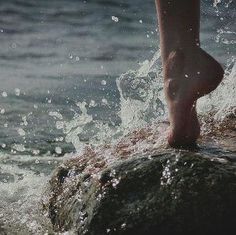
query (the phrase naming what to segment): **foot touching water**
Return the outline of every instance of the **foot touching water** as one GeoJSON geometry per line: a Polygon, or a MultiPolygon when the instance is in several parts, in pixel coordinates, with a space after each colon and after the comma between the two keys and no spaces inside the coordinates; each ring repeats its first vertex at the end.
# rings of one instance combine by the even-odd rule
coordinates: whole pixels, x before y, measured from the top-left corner
{"type": "Polygon", "coordinates": [[[164,65],[164,87],[168,105],[170,125],[170,131],[168,139],[169,144],[173,147],[187,147],[195,145],[200,133],[200,127],[197,116],[196,107],[196,103],[197,99],[213,91],[218,86],[222,79],[224,74],[224,71],[219,63],[202,49],[196,46],[196,47],[189,49],[179,49],[170,53],[166,62],[164,65]]]}

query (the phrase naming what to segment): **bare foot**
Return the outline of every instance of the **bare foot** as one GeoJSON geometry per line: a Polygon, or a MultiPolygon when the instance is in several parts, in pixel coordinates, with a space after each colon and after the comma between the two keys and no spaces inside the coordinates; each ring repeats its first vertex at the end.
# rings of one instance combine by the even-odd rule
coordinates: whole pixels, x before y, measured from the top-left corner
{"type": "Polygon", "coordinates": [[[195,107],[197,99],[213,91],[218,86],[222,79],[224,72],[219,63],[199,47],[193,47],[195,48],[178,50],[171,52],[164,66],[164,79],[165,93],[167,100],[169,112],[170,126],[170,131],[168,141],[172,147],[190,147],[196,144],[196,141],[200,133],[200,128],[195,107]]]}

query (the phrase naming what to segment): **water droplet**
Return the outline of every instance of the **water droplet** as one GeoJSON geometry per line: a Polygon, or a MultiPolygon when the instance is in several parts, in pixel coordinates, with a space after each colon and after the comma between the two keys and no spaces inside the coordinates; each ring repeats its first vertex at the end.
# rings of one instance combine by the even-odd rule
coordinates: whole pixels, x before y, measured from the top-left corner
{"type": "Polygon", "coordinates": [[[22,128],[19,128],[17,131],[20,136],[25,136],[26,133],[25,132],[22,128]]]}
{"type": "Polygon", "coordinates": [[[103,106],[104,105],[108,105],[108,103],[107,99],[103,98],[102,101],[103,106]]]}
{"type": "Polygon", "coordinates": [[[38,155],[40,152],[40,150],[35,149],[33,150],[32,151],[33,155],[38,155]]]}
{"type": "Polygon", "coordinates": [[[89,107],[96,107],[96,102],[93,100],[91,100],[89,104],[89,107]]]}
{"type": "Polygon", "coordinates": [[[19,88],[15,88],[15,94],[16,96],[20,96],[20,89],[19,88]]]}
{"type": "Polygon", "coordinates": [[[3,91],[2,93],[2,97],[7,97],[8,96],[7,92],[3,91]]]}
{"type": "Polygon", "coordinates": [[[111,17],[114,22],[118,22],[119,20],[119,18],[115,16],[113,16],[111,17]]]}
{"type": "Polygon", "coordinates": [[[22,118],[23,123],[22,121],[21,125],[27,126],[28,125],[27,118],[28,117],[24,116],[22,118]]]}
{"type": "Polygon", "coordinates": [[[126,223],[123,223],[121,226],[121,228],[125,228],[126,227],[126,223]]]}
{"type": "Polygon", "coordinates": [[[64,122],[62,121],[57,121],[56,124],[56,128],[59,129],[63,129],[64,125],[64,122]]]}
{"type": "Polygon", "coordinates": [[[108,83],[104,80],[102,80],[101,83],[102,85],[106,85],[108,83]]]}
{"type": "Polygon", "coordinates": [[[61,154],[62,153],[62,149],[60,147],[56,147],[55,150],[55,151],[57,154],[61,154]]]}

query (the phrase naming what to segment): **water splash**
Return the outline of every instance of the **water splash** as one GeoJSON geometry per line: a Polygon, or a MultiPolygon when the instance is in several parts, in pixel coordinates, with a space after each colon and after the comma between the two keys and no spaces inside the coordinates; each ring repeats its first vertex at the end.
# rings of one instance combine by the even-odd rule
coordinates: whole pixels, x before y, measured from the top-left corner
{"type": "MultiPolygon", "coordinates": [[[[69,121],[65,121],[62,115],[57,112],[50,112],[49,115],[56,119],[56,128],[62,130],[66,137],[65,138],[66,142],[72,143],[77,153],[82,153],[88,145],[97,146],[101,144],[114,142],[118,139],[132,131],[143,127],[149,123],[158,120],[162,120],[166,118],[165,102],[163,98],[163,81],[161,73],[161,66],[160,51],[158,50],[150,61],[147,60],[143,62],[138,70],[131,70],[126,73],[121,75],[116,81],[118,89],[120,93],[120,110],[118,114],[121,120],[120,124],[115,126],[98,120],[94,120],[93,116],[88,113],[88,107],[96,107],[97,105],[93,100],[88,103],[84,102],[78,102],[77,105],[80,109],[80,113],[75,112],[73,119],[69,121]]],[[[103,99],[100,103],[104,103],[103,99]]],[[[102,79],[102,81],[105,86],[105,83],[102,79]]]]}
{"type": "Polygon", "coordinates": [[[51,157],[42,159],[39,157],[32,161],[32,156],[19,156],[16,161],[15,156],[1,155],[0,165],[1,163],[0,172],[0,186],[1,190],[0,199],[0,234],[43,234],[51,229],[49,221],[44,217],[41,216],[40,200],[41,196],[40,192],[41,192],[44,186],[44,182],[48,179],[48,175],[39,172],[41,166],[51,165],[55,167],[55,163],[56,159],[51,157]]]}
{"type": "MultiPolygon", "coordinates": [[[[162,69],[161,64],[160,51],[158,50],[150,61],[147,60],[143,62],[138,70],[131,70],[117,78],[117,86],[120,93],[120,108],[119,115],[122,122],[117,126],[112,126],[93,119],[92,115],[89,115],[86,107],[90,105],[84,102],[78,104],[82,114],[76,114],[71,122],[64,122],[60,119],[57,123],[58,128],[62,128],[66,136],[66,141],[72,143],[79,154],[87,145],[97,146],[102,143],[111,143],[135,130],[139,130],[148,125],[150,126],[154,123],[164,121],[167,119],[167,114],[166,103],[164,98],[162,69]]],[[[209,95],[202,98],[198,101],[198,112],[202,115],[206,115],[209,113],[215,113],[215,120],[219,121],[232,112],[236,105],[236,99],[235,95],[236,85],[236,70],[235,57],[230,57],[225,64],[225,73],[224,80],[216,90],[209,95]]]]}
{"type": "Polygon", "coordinates": [[[164,118],[166,113],[164,96],[163,91],[163,79],[161,74],[162,70],[161,67],[160,50],[158,50],[150,61],[147,60],[142,63],[140,67],[137,71],[130,71],[120,76],[117,80],[117,86],[119,90],[121,99],[120,100],[121,108],[120,112],[120,116],[122,121],[121,125],[125,128],[130,127],[141,127],[146,124],[153,120],[158,119],[164,118]]]}

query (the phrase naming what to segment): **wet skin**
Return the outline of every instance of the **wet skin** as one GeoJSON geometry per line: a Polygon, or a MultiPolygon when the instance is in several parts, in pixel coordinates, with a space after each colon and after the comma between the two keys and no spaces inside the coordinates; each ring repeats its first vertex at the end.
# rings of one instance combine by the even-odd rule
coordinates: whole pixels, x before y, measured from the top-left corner
{"type": "Polygon", "coordinates": [[[197,116],[196,107],[196,103],[197,99],[213,91],[220,83],[223,77],[224,71],[217,61],[200,48],[196,47],[193,52],[185,51],[179,51],[171,52],[165,65],[164,72],[164,88],[169,110],[170,130],[168,141],[171,146],[176,147],[184,147],[194,145],[200,133],[200,127],[197,116]]]}
{"type": "Polygon", "coordinates": [[[168,106],[169,114],[170,128],[168,142],[172,147],[181,148],[188,148],[196,145],[196,141],[200,134],[200,125],[197,117],[196,104],[197,99],[213,91],[219,84],[223,78],[224,72],[220,64],[212,57],[200,48],[199,32],[200,10],[200,4],[199,0],[156,0],[158,13],[158,18],[160,34],[161,44],[162,59],[164,71],[164,88],[168,106]]]}

